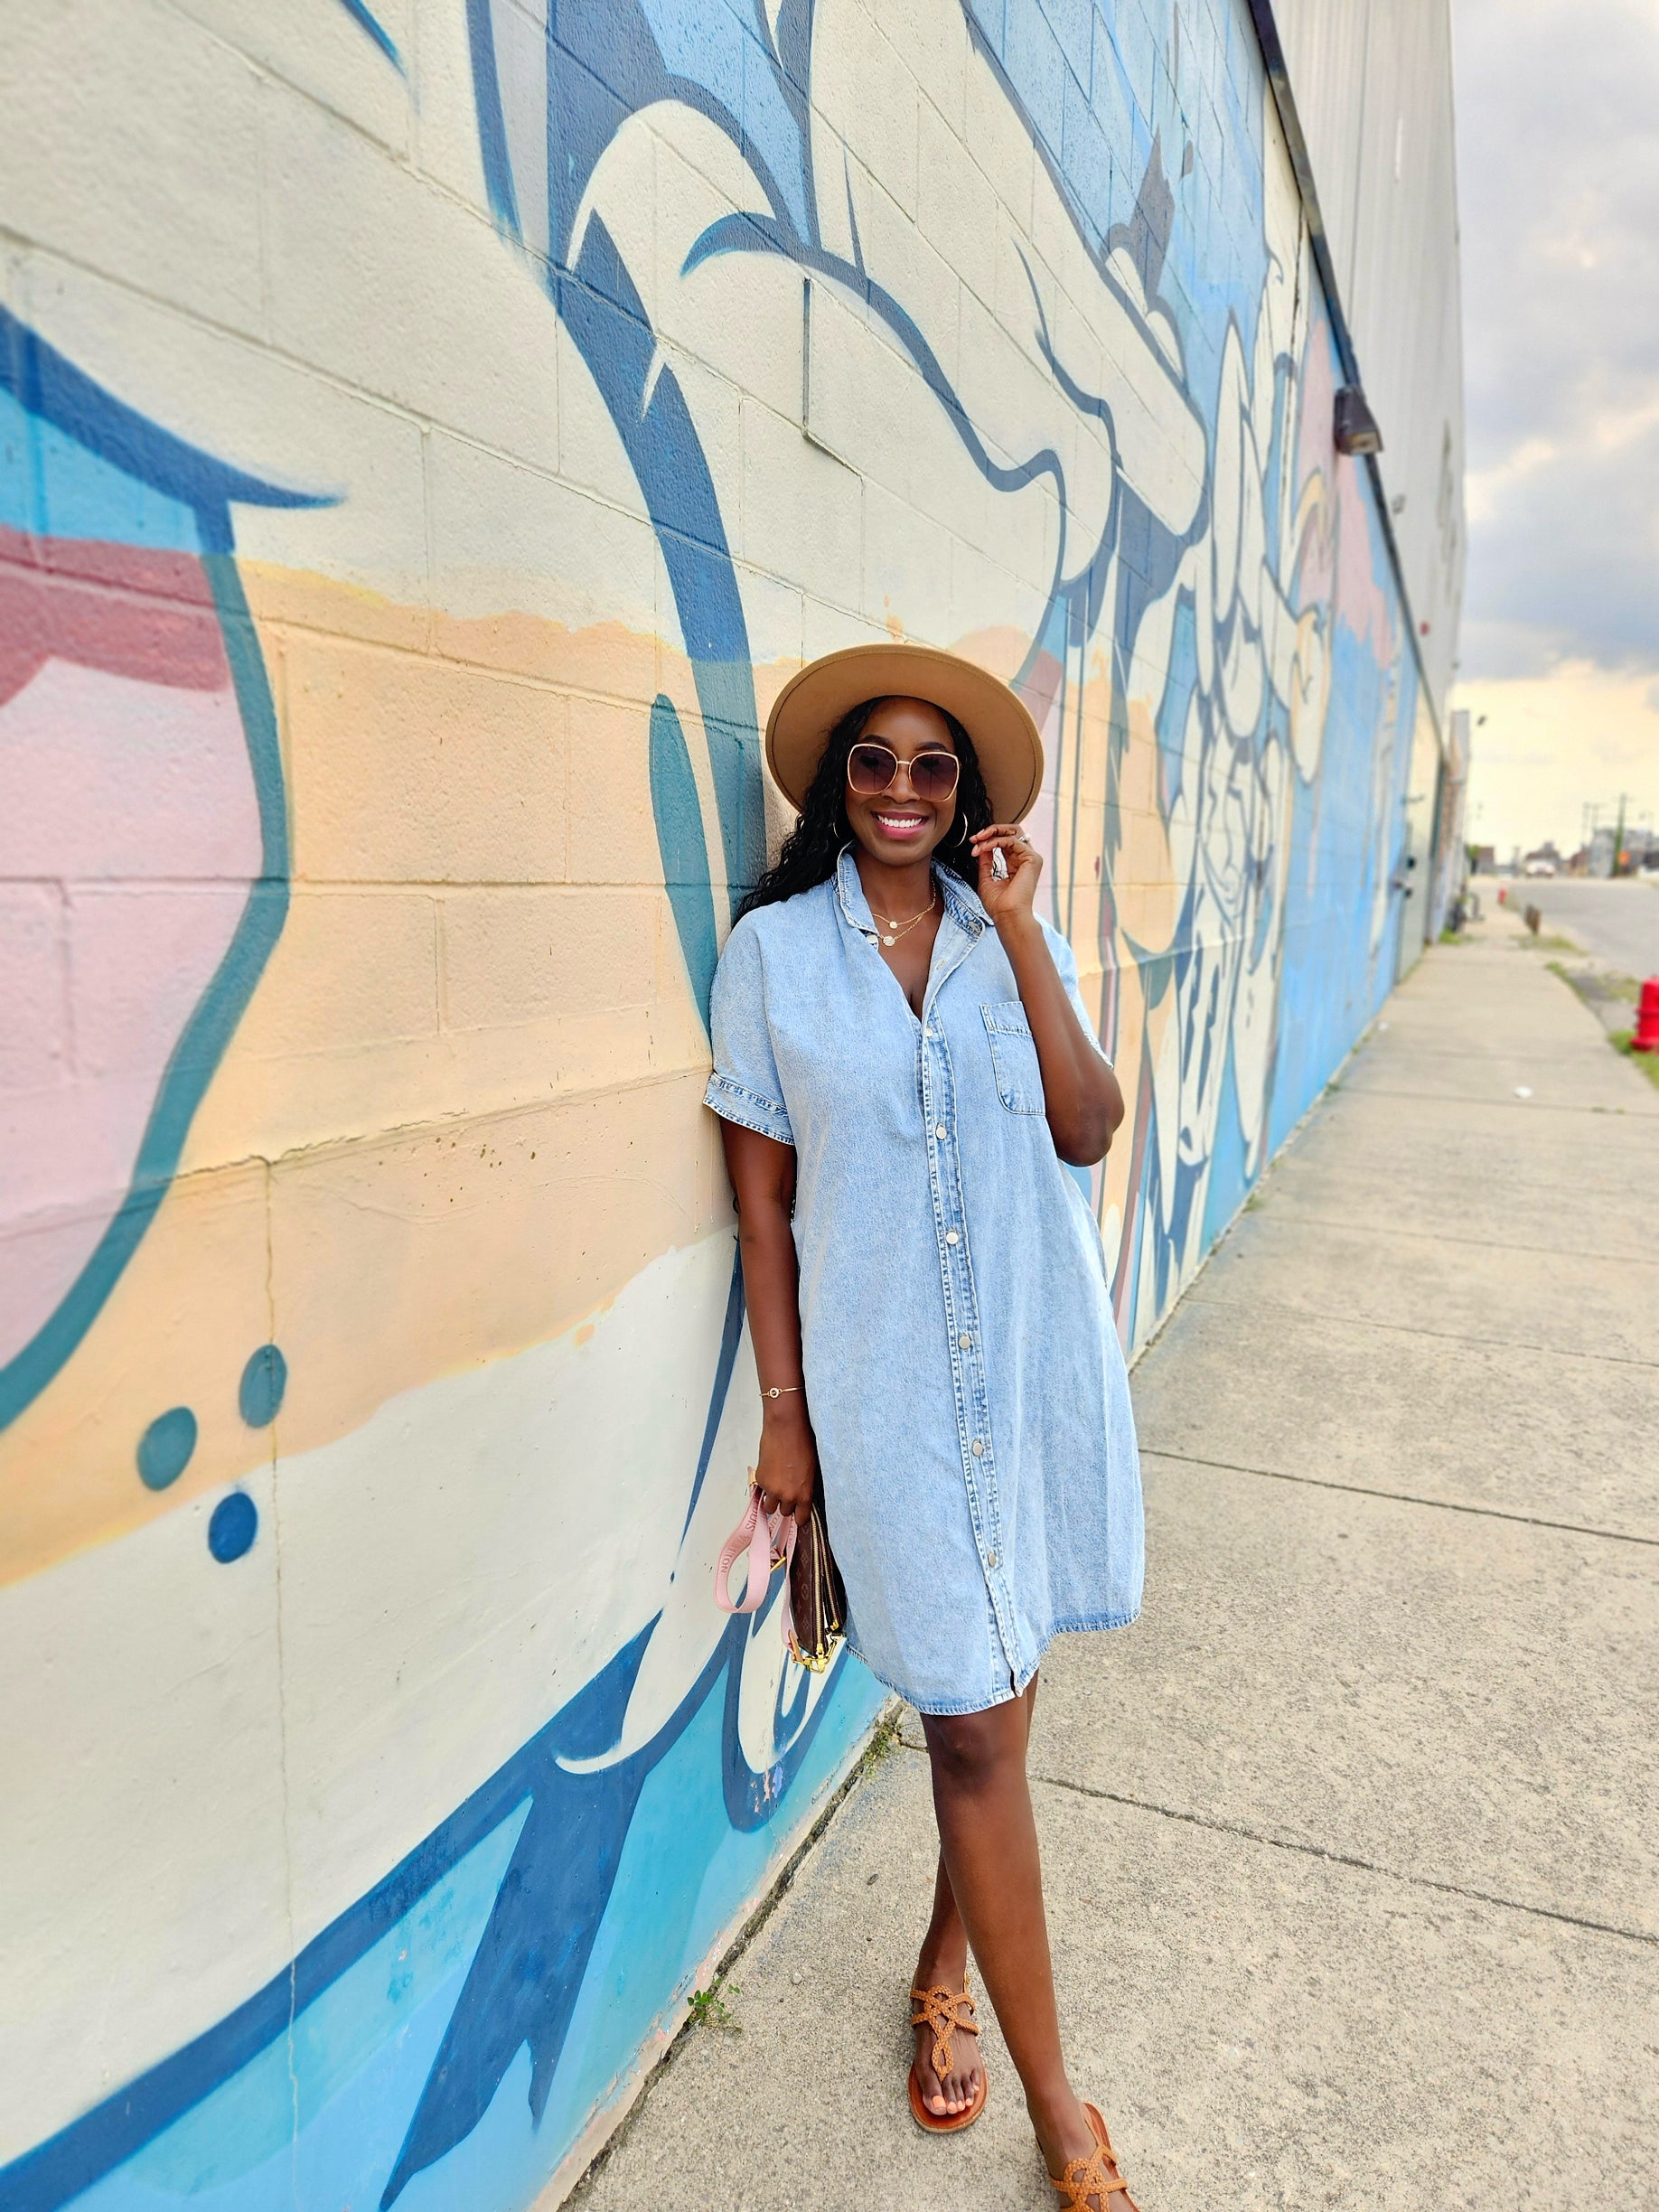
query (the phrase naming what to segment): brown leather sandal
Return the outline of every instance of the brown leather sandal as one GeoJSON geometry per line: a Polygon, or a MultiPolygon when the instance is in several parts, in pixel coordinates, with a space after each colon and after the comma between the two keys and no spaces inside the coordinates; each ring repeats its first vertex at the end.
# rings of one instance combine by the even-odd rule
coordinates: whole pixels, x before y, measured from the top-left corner
{"type": "Polygon", "coordinates": [[[1061,2212],[1108,2212],[1112,2195],[1120,2195],[1131,2212],[1139,2212],[1119,2170],[1104,2120],[1096,2106],[1087,2103],[1082,2106],[1098,2142],[1090,2156],[1069,2160],[1061,2176],[1048,2176],[1065,2201],[1061,2212]]]}
{"type": "MultiPolygon", "coordinates": [[[[923,2009],[912,2014],[911,2026],[927,2024],[934,2034],[931,2063],[941,2084],[952,2070],[954,2035],[960,2031],[978,2033],[975,2007],[964,1977],[964,1987],[957,1992],[943,1985],[911,1990],[910,1996],[923,2009]]],[[[961,2113],[939,2115],[927,2109],[914,2060],[908,2076],[908,2095],[914,2119],[925,2132],[956,2132],[975,2122],[985,2108],[989,2088],[982,2064],[978,2095],[961,2113]]]]}

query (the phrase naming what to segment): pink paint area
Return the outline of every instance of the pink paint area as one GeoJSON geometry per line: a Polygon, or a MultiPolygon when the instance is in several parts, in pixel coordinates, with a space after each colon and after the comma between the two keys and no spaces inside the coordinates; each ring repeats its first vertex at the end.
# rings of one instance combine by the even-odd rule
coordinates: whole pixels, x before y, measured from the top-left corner
{"type": "Polygon", "coordinates": [[[0,708],[0,881],[28,879],[82,883],[234,880],[245,886],[258,873],[261,848],[257,802],[238,704],[228,674],[222,689],[186,690],[52,661],[0,708]]]}
{"type": "Polygon", "coordinates": [[[141,1142],[170,1060],[227,950],[261,863],[260,825],[246,740],[214,611],[199,566],[176,556],[82,547],[78,566],[48,564],[39,546],[23,576],[0,548],[0,1364],[32,1339],[73,1283],[131,1186],[141,1142]]]}
{"type": "Polygon", "coordinates": [[[1395,642],[1390,581],[1377,566],[1369,489],[1358,461],[1337,454],[1333,442],[1336,372],[1328,326],[1320,315],[1306,346],[1297,440],[1298,500],[1311,476],[1322,476],[1326,493],[1305,522],[1296,560],[1296,604],[1301,608],[1328,600],[1333,604],[1333,619],[1345,623],[1384,667],[1393,659],[1395,642]]]}
{"type": "Polygon", "coordinates": [[[1344,457],[1337,462],[1338,513],[1335,609],[1336,619],[1345,623],[1361,642],[1368,644],[1379,666],[1386,668],[1393,660],[1398,647],[1390,576],[1374,527],[1370,490],[1361,477],[1361,463],[1344,457]]]}
{"type": "Polygon", "coordinates": [[[1036,655],[1021,688],[1021,695],[1038,728],[1045,755],[1044,783],[1025,820],[1026,832],[1043,858],[1048,874],[1050,896],[1056,880],[1056,814],[1058,777],[1064,735],[1061,727],[1061,706],[1065,669],[1059,658],[1045,651],[1036,655]]]}
{"type": "Polygon", "coordinates": [[[1321,306],[1316,313],[1304,351],[1297,436],[1297,480],[1298,492],[1312,473],[1323,471],[1328,482],[1336,455],[1334,445],[1335,362],[1328,323],[1321,306]]]}
{"type": "Polygon", "coordinates": [[[1043,858],[1052,886],[1054,879],[1056,835],[1056,804],[1054,793],[1045,789],[1040,792],[1025,820],[1024,826],[1026,835],[1043,858]]]}
{"type": "Polygon", "coordinates": [[[1021,696],[1044,737],[1045,748],[1053,758],[1050,724],[1057,716],[1065,668],[1059,657],[1045,650],[1036,656],[1020,688],[1021,696]]]}
{"type": "Polygon", "coordinates": [[[217,691],[230,681],[212,593],[199,559],[183,553],[91,541],[32,539],[0,525],[0,704],[22,689],[47,661],[54,659],[176,688],[217,691]]]}

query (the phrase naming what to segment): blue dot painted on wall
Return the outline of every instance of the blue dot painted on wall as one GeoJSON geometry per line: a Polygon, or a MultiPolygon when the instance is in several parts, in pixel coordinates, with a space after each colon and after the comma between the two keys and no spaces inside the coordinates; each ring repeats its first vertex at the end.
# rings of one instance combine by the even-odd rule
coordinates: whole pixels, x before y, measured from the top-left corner
{"type": "Polygon", "coordinates": [[[252,1547],[258,1529],[258,1510],[251,1497],[238,1490],[221,1500],[211,1518],[208,1539],[211,1554],[219,1563],[229,1563],[242,1557],[252,1547]]]}
{"type": "Polygon", "coordinates": [[[144,1484],[154,1491],[164,1490],[179,1477],[193,1455],[198,1438],[198,1422],[192,1411],[186,1406],[176,1406],[152,1420],[140,1440],[136,1451],[137,1470],[144,1484]]]}
{"type": "Polygon", "coordinates": [[[283,1401],[287,1378],[286,1362],[278,1346],[272,1343],[259,1346],[248,1358],[241,1376],[239,1393],[239,1411],[244,1422],[254,1429],[267,1426],[275,1420],[283,1401]]]}

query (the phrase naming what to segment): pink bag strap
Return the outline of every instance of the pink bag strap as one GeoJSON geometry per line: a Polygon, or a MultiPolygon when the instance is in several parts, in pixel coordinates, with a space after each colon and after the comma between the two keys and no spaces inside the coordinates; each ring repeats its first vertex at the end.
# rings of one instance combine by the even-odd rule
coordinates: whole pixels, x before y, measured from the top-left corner
{"type": "MultiPolygon", "coordinates": [[[[759,1491],[752,1487],[745,1514],[720,1552],[716,1577],[716,1600],[723,1611],[745,1614],[756,1612],[765,1600],[775,1562],[783,1564],[786,1575],[792,1561],[797,1534],[795,1519],[762,1512],[759,1491]],[[746,1551],[747,1556],[746,1585],[742,1600],[733,1601],[728,1580],[733,1566],[746,1551]]],[[[780,1607],[781,1632],[786,1649],[791,1647],[791,1625],[788,1604],[780,1607]]]]}
{"type": "Polygon", "coordinates": [[[721,1549],[716,1573],[716,1599],[721,1609],[726,1613],[755,1611],[764,1598],[770,1579],[771,1540],[769,1527],[761,1514],[758,1491],[751,1489],[744,1515],[721,1549]],[[734,1603],[729,1589],[730,1570],[740,1555],[745,1551],[749,1554],[745,1591],[743,1599],[734,1603]]]}

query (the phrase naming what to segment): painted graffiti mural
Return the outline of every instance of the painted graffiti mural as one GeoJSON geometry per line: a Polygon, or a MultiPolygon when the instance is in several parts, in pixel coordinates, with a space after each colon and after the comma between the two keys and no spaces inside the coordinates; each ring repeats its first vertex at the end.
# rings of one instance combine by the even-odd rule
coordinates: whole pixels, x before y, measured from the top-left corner
{"type": "Polygon", "coordinates": [[[11,2209],[356,2206],[511,2212],[580,2170],[718,1953],[844,1773],[881,1700],[852,1663],[809,1678],[785,1662],[773,1617],[726,1619],[709,1590],[759,1428],[717,1136],[703,1110],[708,982],[736,904],[784,827],[758,764],[766,705],[804,657],[888,633],[952,646],[1016,682],[1045,731],[1044,879],[1132,1113],[1092,1189],[1127,1344],[1151,1331],[1393,981],[1414,816],[1437,747],[1368,480],[1330,445],[1336,351],[1247,11],[979,0],[407,0],[100,5],[5,14],[14,106],[0,161],[0,1653],[4,1739],[0,2201],[11,2209]]]}

